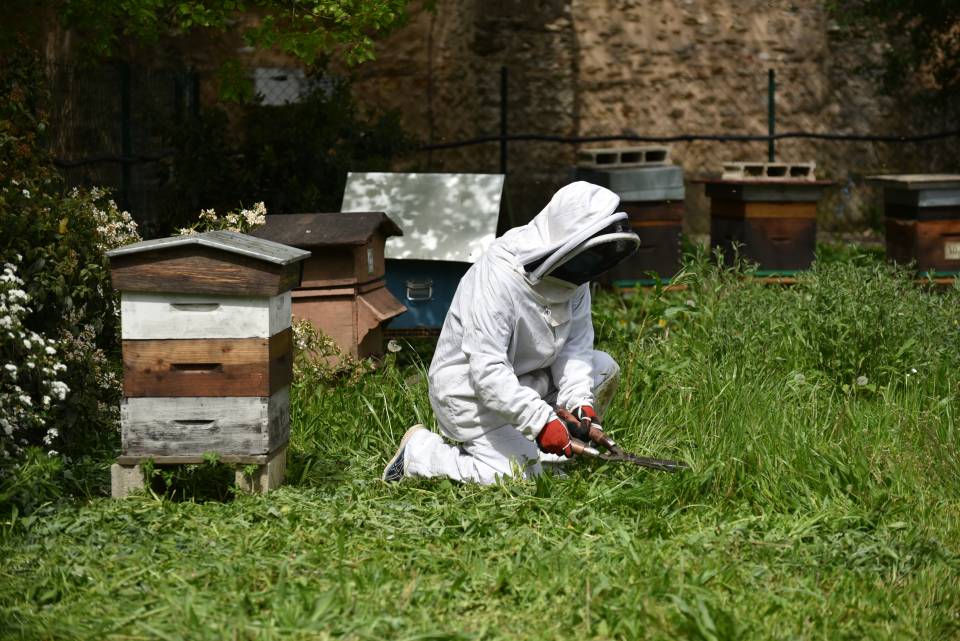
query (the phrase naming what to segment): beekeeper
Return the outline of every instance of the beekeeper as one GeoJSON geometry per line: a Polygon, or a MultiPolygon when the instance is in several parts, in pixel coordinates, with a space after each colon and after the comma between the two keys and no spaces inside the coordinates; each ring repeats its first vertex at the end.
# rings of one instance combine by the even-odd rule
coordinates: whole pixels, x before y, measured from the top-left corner
{"type": "Polygon", "coordinates": [[[429,374],[429,395],[440,429],[450,442],[419,424],[409,429],[383,472],[383,481],[397,481],[405,477],[439,477],[488,484],[507,476],[531,477],[541,473],[541,453],[570,457],[572,420],[590,418],[597,423],[616,386],[619,368],[608,354],[594,350],[589,282],[630,255],[639,245],[639,237],[630,229],[625,212],[617,212],[619,197],[607,189],[582,181],[562,187],[531,223],[513,229],[495,241],[461,279],[442,329],[429,374]]]}

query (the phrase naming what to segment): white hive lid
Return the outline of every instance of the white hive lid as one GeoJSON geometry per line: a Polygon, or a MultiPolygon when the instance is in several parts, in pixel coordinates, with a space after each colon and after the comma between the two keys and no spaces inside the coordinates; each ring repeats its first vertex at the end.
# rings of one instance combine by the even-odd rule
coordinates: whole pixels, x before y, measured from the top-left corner
{"type": "Polygon", "coordinates": [[[349,172],[341,209],[343,213],[378,211],[385,212],[403,230],[403,236],[388,238],[384,256],[389,259],[409,259],[474,263],[495,238],[504,181],[504,176],[499,174],[385,173],[349,172]]]}

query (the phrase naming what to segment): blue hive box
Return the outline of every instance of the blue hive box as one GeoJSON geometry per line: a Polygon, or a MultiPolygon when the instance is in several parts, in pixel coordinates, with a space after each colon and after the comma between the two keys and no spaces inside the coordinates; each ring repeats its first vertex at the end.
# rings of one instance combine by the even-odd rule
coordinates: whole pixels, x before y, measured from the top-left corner
{"type": "Polygon", "coordinates": [[[437,333],[442,326],[460,279],[495,238],[505,176],[496,174],[364,173],[350,172],[348,176],[341,211],[345,213],[376,210],[385,212],[403,229],[403,236],[388,239],[385,248],[387,289],[408,309],[387,324],[387,331],[393,335],[437,333]]]}

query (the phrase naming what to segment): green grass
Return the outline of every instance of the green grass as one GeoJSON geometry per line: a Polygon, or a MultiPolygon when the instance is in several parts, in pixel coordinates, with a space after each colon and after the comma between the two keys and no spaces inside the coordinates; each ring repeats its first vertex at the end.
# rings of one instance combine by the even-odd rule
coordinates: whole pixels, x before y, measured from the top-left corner
{"type": "Polygon", "coordinates": [[[686,459],[693,470],[669,476],[617,464],[573,463],[568,475],[482,488],[432,480],[385,486],[377,477],[404,430],[414,422],[432,423],[421,362],[429,359],[429,345],[409,347],[356,385],[331,386],[315,380],[297,382],[289,485],[266,497],[239,496],[227,501],[176,500],[159,493],[116,502],[101,497],[60,503],[5,523],[0,540],[0,638],[583,639],[960,639],[960,291],[927,291],[868,255],[837,251],[792,288],[767,287],[696,261],[685,278],[691,289],[624,299],[601,294],[594,304],[599,347],[612,352],[623,367],[621,389],[605,424],[622,445],[641,453],[686,459]]]}

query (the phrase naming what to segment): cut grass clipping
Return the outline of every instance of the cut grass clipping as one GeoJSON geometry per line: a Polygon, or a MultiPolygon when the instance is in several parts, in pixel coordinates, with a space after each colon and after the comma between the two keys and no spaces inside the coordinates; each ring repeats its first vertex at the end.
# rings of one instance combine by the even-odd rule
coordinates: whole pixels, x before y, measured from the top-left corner
{"type": "Polygon", "coordinates": [[[331,639],[954,639],[960,637],[960,466],[957,421],[960,403],[960,290],[933,292],[868,255],[821,262],[792,288],[762,287],[741,274],[695,262],[688,267],[688,290],[629,298],[600,294],[594,306],[599,345],[622,363],[621,389],[604,425],[624,447],[642,454],[685,459],[693,470],[672,476],[623,465],[573,462],[566,478],[549,477],[486,488],[443,481],[379,482],[379,472],[406,428],[416,422],[433,425],[423,372],[430,350],[407,345],[381,369],[358,379],[300,378],[296,385],[289,485],[272,494],[203,502],[190,486],[117,501],[93,497],[47,505],[28,516],[7,516],[0,541],[0,638],[331,639]]]}

